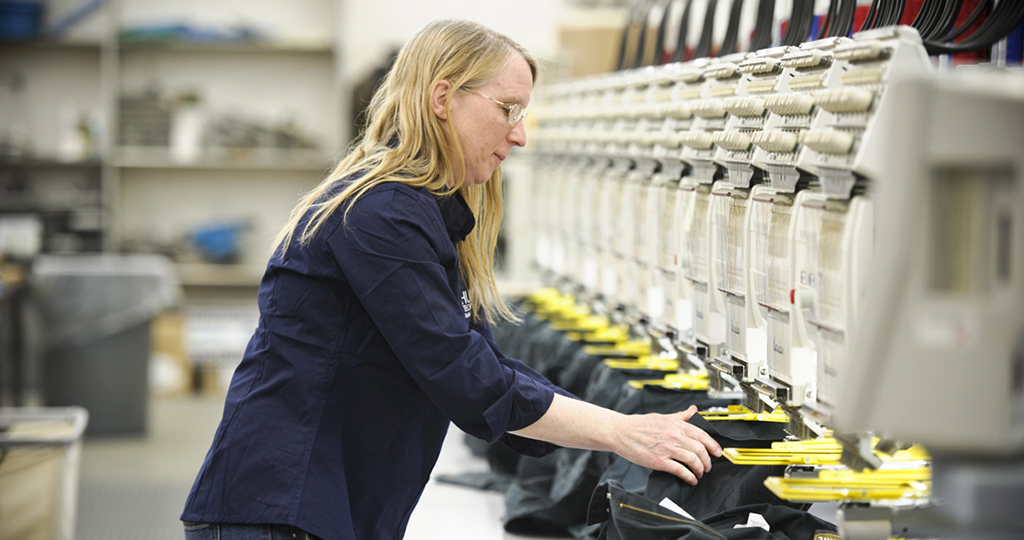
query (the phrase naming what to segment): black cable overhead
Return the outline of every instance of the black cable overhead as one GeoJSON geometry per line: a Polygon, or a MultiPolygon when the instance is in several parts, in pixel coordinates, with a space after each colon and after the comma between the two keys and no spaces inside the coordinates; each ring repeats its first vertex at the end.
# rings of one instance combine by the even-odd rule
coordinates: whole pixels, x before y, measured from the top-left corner
{"type": "Polygon", "coordinates": [[[814,0],[793,0],[792,9],[787,28],[782,40],[782,45],[791,46],[796,46],[808,40],[813,26],[813,16],[814,0]]]}
{"type": "Polygon", "coordinates": [[[899,25],[902,20],[906,7],[906,0],[892,0],[890,2],[893,7],[890,18],[886,20],[884,26],[894,26],[899,25]]]}
{"type": "Polygon", "coordinates": [[[637,3],[632,7],[626,18],[626,23],[623,30],[620,42],[619,52],[615,67],[616,71],[623,69],[626,55],[633,25],[633,12],[635,11],[637,3]]]}
{"type": "Polygon", "coordinates": [[[854,30],[857,5],[857,0],[847,0],[845,13],[844,24],[845,31],[844,36],[851,36],[854,30]]]}
{"type": "Polygon", "coordinates": [[[879,28],[898,24],[900,16],[902,17],[903,8],[900,4],[906,0],[880,0],[879,13],[874,22],[871,28],[879,28]],[[896,23],[891,22],[897,9],[899,12],[896,23]]]}
{"type": "Polygon", "coordinates": [[[871,26],[866,29],[880,28],[887,26],[892,17],[892,13],[898,8],[897,4],[898,4],[897,0],[879,0],[877,12],[872,21],[871,26]]]}
{"type": "Polygon", "coordinates": [[[663,0],[661,18],[659,22],[657,35],[655,41],[654,56],[648,65],[659,65],[664,63],[666,50],[665,41],[667,36],[667,32],[669,20],[669,13],[673,0],[663,0]]]}
{"type": "Polygon", "coordinates": [[[686,0],[678,27],[678,32],[676,45],[670,62],[680,62],[684,60],[686,51],[689,25],[690,11],[692,0],[686,0]]]}
{"type": "Polygon", "coordinates": [[[938,27],[941,23],[942,13],[947,8],[948,0],[939,0],[924,4],[929,6],[926,12],[923,7],[924,16],[922,19],[921,27],[918,29],[923,39],[932,39],[938,27]]]}
{"type": "Polygon", "coordinates": [[[947,3],[941,17],[940,17],[935,30],[929,38],[932,39],[940,39],[947,35],[952,31],[959,13],[962,7],[963,0],[952,0],[947,3]]]}
{"type": "Polygon", "coordinates": [[[632,67],[632,65],[627,65],[627,58],[628,54],[636,43],[636,39],[638,36],[638,29],[635,23],[640,13],[645,13],[644,6],[647,0],[637,0],[628,14],[620,45],[619,57],[616,63],[616,71],[632,67]]]}
{"type": "Polygon", "coordinates": [[[934,17],[934,12],[939,9],[939,2],[943,0],[934,0],[930,2],[924,1],[911,26],[917,29],[922,36],[925,34],[930,24],[930,19],[934,17]]]}
{"type": "Polygon", "coordinates": [[[825,18],[822,20],[821,25],[818,30],[817,39],[828,37],[828,33],[834,25],[835,19],[837,15],[838,7],[841,0],[830,0],[825,18]]]}
{"type": "Polygon", "coordinates": [[[629,67],[633,68],[640,67],[645,65],[644,60],[645,53],[648,46],[648,24],[651,13],[657,4],[657,0],[649,0],[646,6],[646,9],[642,10],[642,16],[639,22],[640,24],[639,37],[635,57],[632,64],[629,67]]]}
{"type": "Polygon", "coordinates": [[[887,17],[876,25],[875,27],[883,27],[899,25],[903,17],[906,5],[906,0],[886,0],[887,9],[886,12],[887,17]]]}
{"type": "Polygon", "coordinates": [[[701,34],[694,55],[694,59],[709,57],[712,53],[713,39],[713,31],[715,12],[717,8],[717,0],[708,0],[708,2],[701,34]]]}
{"type": "Polygon", "coordinates": [[[856,0],[839,0],[836,16],[829,30],[828,37],[846,37],[850,35],[853,29],[856,6],[856,0]]]}
{"type": "Polygon", "coordinates": [[[869,10],[865,18],[859,31],[868,30],[872,28],[873,21],[878,14],[879,0],[872,0],[870,5],[869,10]]]}
{"type": "Polygon", "coordinates": [[[775,0],[759,0],[755,26],[750,44],[749,51],[757,51],[769,47],[772,42],[772,33],[774,21],[775,0]]]}
{"type": "Polygon", "coordinates": [[[1005,37],[1017,27],[1024,19],[1024,2],[1012,0],[1002,0],[992,9],[978,28],[959,43],[950,45],[945,42],[951,39],[947,36],[940,38],[944,41],[926,40],[924,42],[926,49],[930,55],[945,54],[956,54],[987,49],[1005,37]]]}
{"type": "Polygon", "coordinates": [[[956,29],[951,33],[943,38],[944,41],[949,42],[954,40],[968,31],[975,23],[985,10],[990,12],[993,0],[984,0],[979,3],[971,14],[964,22],[961,27],[956,29]]]}
{"type": "Polygon", "coordinates": [[[726,33],[717,56],[723,56],[737,52],[740,18],[744,3],[744,0],[733,0],[732,4],[726,33]]]}

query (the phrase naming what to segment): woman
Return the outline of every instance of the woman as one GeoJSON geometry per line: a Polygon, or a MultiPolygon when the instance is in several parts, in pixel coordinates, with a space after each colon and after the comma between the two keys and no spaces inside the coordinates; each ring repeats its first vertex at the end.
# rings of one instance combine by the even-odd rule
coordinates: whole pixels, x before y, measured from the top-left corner
{"type": "Polygon", "coordinates": [[[435,21],[409,40],[371,102],[367,131],[327,180],[300,201],[279,237],[259,291],[260,323],[231,382],[223,419],[182,513],[188,539],[220,538],[319,537],[326,540],[400,538],[439,453],[450,420],[482,440],[498,440],[527,455],[544,455],[557,445],[611,451],[644,466],[673,473],[692,483],[710,467],[709,453],[720,456],[721,448],[705,433],[684,421],[696,411],[667,415],[625,416],[575,399],[520,362],[503,356],[493,341],[489,323],[514,317],[496,290],[491,261],[502,210],[500,162],[527,140],[522,122],[536,76],[536,63],[526,50],[503,35],[467,21],[435,21]]]}

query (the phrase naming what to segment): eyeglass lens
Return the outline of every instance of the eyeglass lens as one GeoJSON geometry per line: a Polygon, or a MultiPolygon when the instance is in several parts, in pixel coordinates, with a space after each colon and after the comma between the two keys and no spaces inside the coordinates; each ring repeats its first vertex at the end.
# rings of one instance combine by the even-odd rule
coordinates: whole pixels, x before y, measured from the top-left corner
{"type": "Polygon", "coordinates": [[[513,104],[507,109],[508,115],[508,122],[510,125],[514,125],[523,119],[526,115],[525,109],[522,105],[518,104],[513,104]]]}

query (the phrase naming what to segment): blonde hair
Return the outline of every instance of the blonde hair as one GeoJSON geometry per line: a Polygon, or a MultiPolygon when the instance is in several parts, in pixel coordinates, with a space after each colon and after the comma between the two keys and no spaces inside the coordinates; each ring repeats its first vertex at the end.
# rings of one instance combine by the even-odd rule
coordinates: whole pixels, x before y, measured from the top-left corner
{"type": "Polygon", "coordinates": [[[443,80],[452,84],[452,92],[482,86],[497,75],[517,53],[528,62],[534,81],[537,74],[536,61],[530,53],[508,37],[473,22],[460,20],[439,20],[429,24],[414,35],[404,46],[369,104],[367,128],[351,145],[348,153],[320,185],[300,199],[274,243],[274,252],[284,255],[297,233],[300,245],[308,245],[329,216],[346,203],[345,218],[353,202],[375,186],[392,181],[427,190],[436,197],[450,196],[457,190],[462,194],[476,218],[476,227],[457,247],[461,275],[469,296],[475,320],[482,314],[490,324],[499,319],[517,320],[498,292],[493,271],[493,255],[503,214],[501,169],[497,169],[483,186],[461,185],[460,171],[465,171],[465,157],[452,123],[441,120],[432,111],[430,103],[432,86],[443,80]],[[349,176],[352,180],[336,195],[320,200],[338,180],[349,176]],[[308,213],[308,222],[300,225],[308,213]]]}

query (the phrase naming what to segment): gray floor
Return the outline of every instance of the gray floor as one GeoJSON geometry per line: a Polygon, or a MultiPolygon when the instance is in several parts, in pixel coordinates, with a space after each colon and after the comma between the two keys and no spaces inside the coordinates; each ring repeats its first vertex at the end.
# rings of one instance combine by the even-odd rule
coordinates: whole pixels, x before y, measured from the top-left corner
{"type": "MultiPolygon", "coordinates": [[[[218,396],[161,397],[151,401],[148,435],[142,437],[120,438],[86,438],[82,455],[76,540],[181,540],[183,536],[178,516],[194,476],[202,462],[222,411],[222,397],[218,396]]],[[[500,494],[482,492],[430,481],[412,517],[406,535],[408,539],[517,539],[521,537],[504,533],[500,521],[504,508],[503,498],[500,494]]],[[[461,432],[452,428],[436,468],[435,473],[456,473],[486,470],[486,462],[471,455],[462,442],[461,432]]]]}

